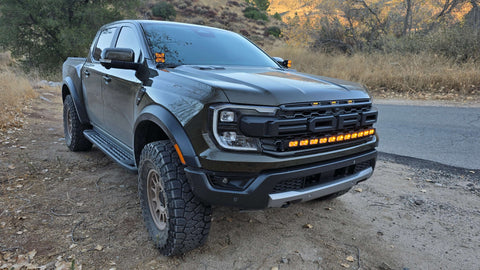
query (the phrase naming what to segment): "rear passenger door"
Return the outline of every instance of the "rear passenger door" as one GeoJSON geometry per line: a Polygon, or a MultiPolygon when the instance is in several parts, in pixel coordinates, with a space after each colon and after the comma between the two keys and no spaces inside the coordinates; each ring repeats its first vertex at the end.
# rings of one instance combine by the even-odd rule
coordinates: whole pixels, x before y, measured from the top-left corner
{"type": "Polygon", "coordinates": [[[103,120],[104,116],[104,107],[102,90],[103,84],[103,78],[102,78],[107,70],[99,62],[102,50],[113,46],[114,39],[117,31],[117,27],[111,27],[101,31],[98,38],[93,46],[88,58],[81,71],[83,96],[84,96],[87,113],[91,122],[95,126],[100,127],[104,124],[103,120]]]}
{"type": "MultiPolygon", "coordinates": [[[[142,88],[142,83],[135,75],[136,70],[131,70],[111,68],[105,71],[104,78],[104,86],[103,99],[105,107],[104,112],[104,118],[106,122],[105,128],[108,133],[112,135],[118,140],[127,146],[132,148],[133,142],[133,135],[134,115],[136,103],[135,100],[137,92],[142,88]]],[[[116,41],[113,47],[120,48],[128,48],[134,51],[136,63],[143,62],[143,54],[140,41],[140,36],[134,25],[122,25],[116,41]]]]}

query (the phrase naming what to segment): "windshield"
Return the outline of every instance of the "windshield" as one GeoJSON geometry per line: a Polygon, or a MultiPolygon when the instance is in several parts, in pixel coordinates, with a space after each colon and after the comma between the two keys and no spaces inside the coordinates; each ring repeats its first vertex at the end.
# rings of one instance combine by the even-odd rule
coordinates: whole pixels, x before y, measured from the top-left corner
{"type": "Polygon", "coordinates": [[[184,24],[172,24],[144,23],[143,28],[152,54],[159,53],[165,53],[165,66],[194,65],[223,65],[246,66],[279,67],[271,58],[249,41],[236,33],[218,29],[184,24]]]}

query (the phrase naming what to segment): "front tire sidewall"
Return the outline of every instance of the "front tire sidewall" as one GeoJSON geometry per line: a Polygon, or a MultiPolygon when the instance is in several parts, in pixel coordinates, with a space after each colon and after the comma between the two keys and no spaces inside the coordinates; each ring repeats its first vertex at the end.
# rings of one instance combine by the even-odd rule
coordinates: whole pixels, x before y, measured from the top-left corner
{"type": "MultiPolygon", "coordinates": [[[[165,182],[161,176],[160,167],[159,169],[151,159],[142,160],[142,164],[139,171],[139,179],[142,179],[139,182],[139,194],[141,207],[143,211],[149,213],[144,213],[144,218],[146,226],[150,234],[150,236],[155,243],[162,243],[166,244],[168,237],[168,233],[170,225],[170,220],[168,217],[165,228],[161,230],[157,227],[153,218],[153,213],[151,213],[148,197],[147,181],[149,173],[152,169],[159,173],[163,186],[165,186],[165,182]]],[[[164,199],[165,203],[165,208],[168,203],[168,199],[165,195],[164,199]]],[[[157,244],[159,248],[161,246],[157,244]]],[[[169,213],[166,215],[170,216],[169,213]]]]}
{"type": "Polygon", "coordinates": [[[207,238],[211,222],[211,207],[202,203],[194,194],[191,189],[185,174],[184,167],[180,162],[178,155],[172,143],[168,141],[157,141],[146,145],[142,151],[139,164],[139,179],[138,188],[143,217],[151,238],[161,253],[167,256],[173,256],[182,254],[198,247],[204,244],[207,238]],[[150,201],[148,195],[149,191],[147,181],[152,181],[157,183],[156,187],[161,187],[162,193],[156,189],[153,193],[159,194],[164,197],[151,196],[150,201]],[[148,178],[150,172],[156,172],[158,177],[151,179],[148,178]],[[155,220],[162,225],[160,227],[155,224],[155,220]],[[152,217],[152,208],[156,215],[152,217]],[[151,208],[149,203],[153,203],[151,208]]]}

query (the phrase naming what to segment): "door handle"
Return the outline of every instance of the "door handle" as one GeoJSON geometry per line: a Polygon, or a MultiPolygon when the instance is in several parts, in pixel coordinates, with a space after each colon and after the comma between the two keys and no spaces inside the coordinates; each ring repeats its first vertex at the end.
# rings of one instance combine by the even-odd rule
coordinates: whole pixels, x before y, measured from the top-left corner
{"type": "Polygon", "coordinates": [[[112,82],[111,81],[112,79],[107,75],[104,75],[103,78],[106,83],[112,82]]]}
{"type": "Polygon", "coordinates": [[[85,70],[84,73],[86,77],[89,77],[90,76],[90,72],[87,70],[85,70]]]}

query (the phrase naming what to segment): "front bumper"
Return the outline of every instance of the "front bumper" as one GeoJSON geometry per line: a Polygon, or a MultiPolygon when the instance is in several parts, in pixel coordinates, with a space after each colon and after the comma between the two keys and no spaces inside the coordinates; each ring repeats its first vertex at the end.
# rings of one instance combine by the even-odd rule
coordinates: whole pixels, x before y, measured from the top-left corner
{"type": "Polygon", "coordinates": [[[281,207],[293,203],[315,199],[340,191],[347,189],[369,178],[373,172],[377,155],[377,150],[371,150],[362,153],[327,161],[282,169],[268,170],[254,176],[243,190],[233,190],[223,188],[213,185],[210,177],[214,172],[191,168],[185,169],[190,186],[195,195],[206,204],[232,206],[244,209],[261,209],[271,207],[281,207]],[[308,185],[299,187],[298,182],[310,179],[308,185]],[[311,179],[316,179],[312,183],[311,179]]]}

